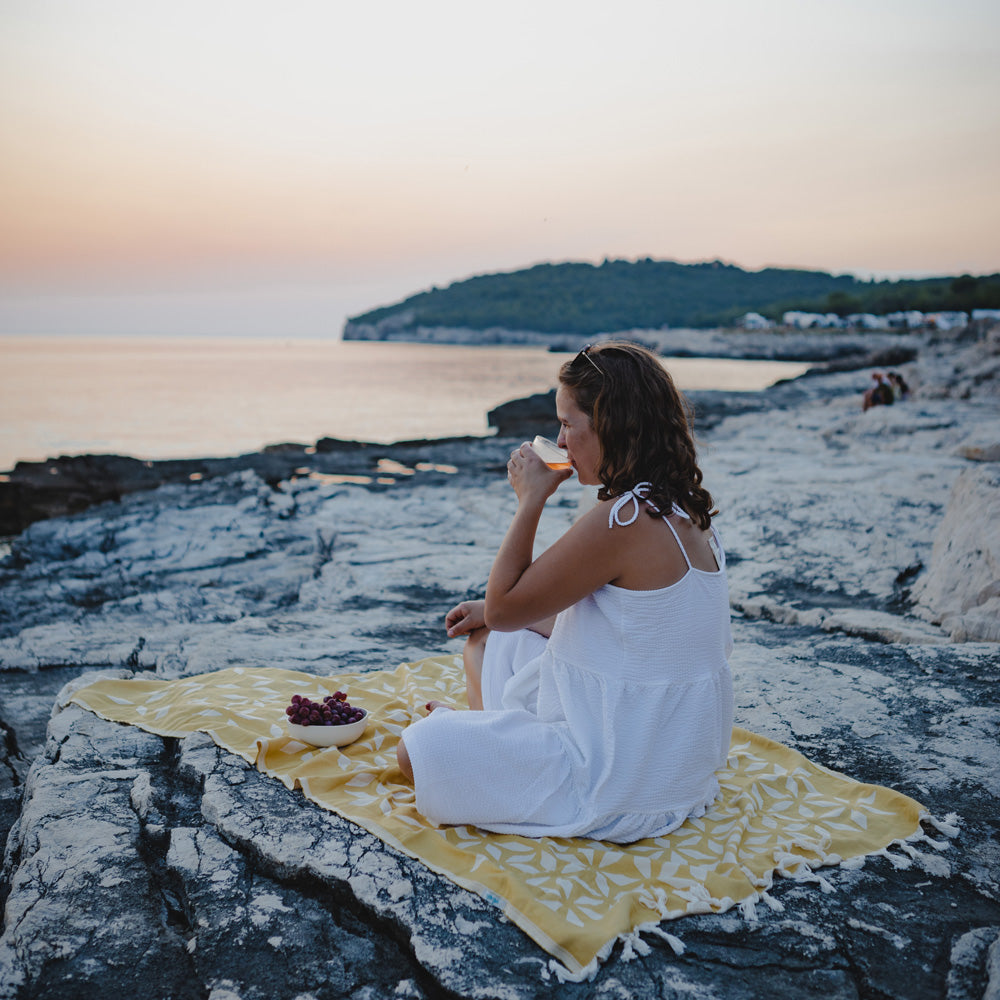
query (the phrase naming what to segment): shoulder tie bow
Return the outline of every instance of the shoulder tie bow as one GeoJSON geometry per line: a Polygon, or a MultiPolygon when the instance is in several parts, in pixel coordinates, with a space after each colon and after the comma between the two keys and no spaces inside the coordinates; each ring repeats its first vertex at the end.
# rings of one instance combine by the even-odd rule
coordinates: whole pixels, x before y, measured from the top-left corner
{"type": "MultiPolygon", "coordinates": [[[[609,513],[609,529],[616,524],[623,527],[630,525],[637,519],[640,508],[640,501],[645,501],[653,510],[660,512],[654,503],[646,499],[653,486],[650,482],[643,482],[638,484],[631,490],[624,493],[616,499],[609,513]],[[634,505],[631,515],[627,520],[622,520],[621,511],[630,503],[634,505]]],[[[690,521],[690,516],[675,503],[670,512],[690,521]]]]}
{"type": "Polygon", "coordinates": [[[640,501],[645,499],[652,488],[651,482],[643,482],[638,484],[631,490],[624,493],[616,499],[609,513],[609,529],[616,524],[623,527],[631,524],[637,519],[640,508],[640,501]],[[621,510],[630,503],[634,505],[631,515],[626,521],[621,519],[621,510]]]}

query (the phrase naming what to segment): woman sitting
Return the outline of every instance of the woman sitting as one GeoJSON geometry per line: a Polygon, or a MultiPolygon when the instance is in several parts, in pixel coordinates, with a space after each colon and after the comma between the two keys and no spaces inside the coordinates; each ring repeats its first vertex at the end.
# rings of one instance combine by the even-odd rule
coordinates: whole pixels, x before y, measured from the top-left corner
{"type": "Polygon", "coordinates": [[[490,571],[485,601],[463,601],[446,616],[448,636],[467,635],[464,657],[470,711],[455,711],[433,702],[431,714],[407,728],[397,750],[400,767],[415,784],[417,809],[437,824],[470,824],[490,831],[536,836],[582,836],[623,843],[668,833],[690,816],[701,816],[719,792],[714,772],[727,762],[734,702],[728,658],[732,647],[724,553],[712,523],[713,500],[703,487],[684,401],[658,359],[637,345],[613,342],[585,349],[561,368],[556,400],[560,440],[581,483],[600,485],[597,504],[535,560],[532,547],[543,506],[572,471],[549,469],[527,444],[512,452],[507,471],[519,505],[490,571]]]}

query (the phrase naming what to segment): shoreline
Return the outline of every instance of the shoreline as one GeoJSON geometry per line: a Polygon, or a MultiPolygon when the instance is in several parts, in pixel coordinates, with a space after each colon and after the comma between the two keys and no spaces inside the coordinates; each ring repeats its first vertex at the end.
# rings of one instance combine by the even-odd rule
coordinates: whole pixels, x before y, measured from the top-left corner
{"type": "MultiPolygon", "coordinates": [[[[90,506],[163,485],[205,481],[248,468],[272,485],[294,475],[342,476],[359,483],[367,477],[370,485],[391,485],[380,461],[469,468],[486,457],[494,462],[493,451],[508,448],[510,439],[528,439],[555,421],[554,390],[510,400],[487,412],[487,423],[495,434],[406,439],[389,442],[321,438],[313,443],[275,442],[258,450],[236,454],[147,459],[121,453],[86,453],[17,461],[12,468],[0,472],[0,539],[13,537],[39,519],[82,512],[90,506]]],[[[695,389],[684,392],[695,408],[695,433],[704,434],[729,415],[786,407],[803,398],[802,380],[833,371],[859,371],[874,364],[885,365],[906,363],[918,354],[912,337],[894,346],[860,353],[839,351],[833,360],[820,361],[796,377],[754,390],[695,389]]],[[[711,339],[718,331],[696,331],[711,339]]],[[[733,360],[758,360],[737,355],[733,360]]],[[[708,349],[707,339],[699,347],[708,349]]]]}
{"type": "MultiPolygon", "coordinates": [[[[21,461],[0,476],[0,539],[13,537],[38,520],[80,513],[97,504],[121,499],[129,494],[166,485],[203,482],[250,469],[271,486],[297,475],[374,486],[389,486],[418,472],[425,481],[428,473],[443,475],[480,470],[484,462],[502,469],[513,441],[529,440],[537,431],[555,423],[554,390],[509,401],[489,412],[488,419],[497,433],[403,440],[390,443],[322,438],[314,443],[284,442],[271,444],[258,451],[236,455],[143,460],[130,455],[106,454],[64,455],[39,461],[21,461]]],[[[758,391],[696,390],[685,394],[695,408],[695,427],[698,434],[705,433],[728,416],[784,408],[791,397],[803,395],[795,386],[806,375],[758,391]]]]}
{"type": "Polygon", "coordinates": [[[485,329],[427,326],[399,326],[394,317],[375,324],[346,324],[344,342],[423,343],[462,346],[520,346],[535,347],[553,352],[575,353],[587,344],[616,339],[634,340],[661,355],[679,358],[704,358],[801,362],[824,362],[904,345],[923,345],[933,336],[928,329],[881,331],[857,329],[833,329],[811,330],[778,326],[763,331],[734,327],[693,327],[635,328],[598,334],[550,333],[494,327],[485,329]]]}
{"type": "MultiPolygon", "coordinates": [[[[6,425],[0,437],[3,459],[0,472],[9,472],[19,463],[92,453],[157,461],[228,457],[259,451],[281,442],[313,442],[321,436],[384,443],[488,433],[484,415],[491,406],[551,387],[563,357],[542,347],[512,344],[467,346],[412,342],[384,345],[370,342],[189,338],[182,344],[163,338],[80,338],[51,341],[44,338],[9,338],[3,341],[6,361],[3,383],[9,394],[6,425]],[[76,387],[81,372],[87,372],[89,390],[79,399],[76,387]],[[476,381],[474,391],[465,383],[467,370],[476,381]],[[364,388],[372,377],[374,393],[364,388]]],[[[754,390],[803,371],[809,362],[827,356],[819,347],[792,361],[772,361],[760,352],[710,350],[714,331],[688,331],[669,365],[682,389],[711,388],[754,390]]],[[[846,343],[841,336],[811,336],[815,344],[846,343]]],[[[644,330],[624,333],[642,342],[644,330]]],[[[860,351],[866,337],[849,340],[860,351]]],[[[772,344],[786,339],[771,335],[772,344]]]]}

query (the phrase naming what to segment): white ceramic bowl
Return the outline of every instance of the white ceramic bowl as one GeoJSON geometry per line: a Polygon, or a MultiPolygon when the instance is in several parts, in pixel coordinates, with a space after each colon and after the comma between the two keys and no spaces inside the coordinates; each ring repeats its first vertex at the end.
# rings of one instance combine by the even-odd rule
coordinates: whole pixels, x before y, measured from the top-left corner
{"type": "Polygon", "coordinates": [[[292,723],[286,719],[287,727],[290,735],[295,738],[311,745],[321,747],[344,746],[354,742],[362,736],[368,724],[369,714],[366,710],[362,710],[363,716],[360,720],[351,723],[327,726],[321,724],[304,726],[292,723]]]}

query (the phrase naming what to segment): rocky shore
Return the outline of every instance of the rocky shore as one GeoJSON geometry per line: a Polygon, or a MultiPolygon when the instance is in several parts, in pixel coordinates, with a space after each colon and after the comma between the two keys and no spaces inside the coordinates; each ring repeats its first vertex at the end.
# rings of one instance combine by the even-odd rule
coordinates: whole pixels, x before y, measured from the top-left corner
{"type": "Polygon", "coordinates": [[[802,330],[781,327],[766,330],[662,328],[629,330],[612,334],[546,333],[530,330],[514,330],[498,327],[483,329],[419,325],[413,310],[403,310],[374,323],[346,322],[343,332],[343,340],[394,341],[455,344],[471,346],[523,344],[544,347],[554,351],[578,352],[586,343],[622,337],[639,342],[665,356],[731,358],[753,360],[826,362],[857,357],[876,351],[900,350],[913,356],[915,344],[922,342],[923,336],[902,331],[893,332],[802,330]]]}
{"type": "MultiPolygon", "coordinates": [[[[12,470],[0,493],[8,540],[0,565],[0,837],[9,833],[0,884],[5,907],[0,949],[0,998],[89,997],[333,998],[436,997],[976,998],[1000,996],[1000,705],[1000,330],[981,330],[922,346],[918,357],[900,367],[915,391],[907,401],[862,412],[859,399],[871,370],[821,371],[761,393],[695,395],[706,481],[721,507],[734,615],[737,722],[860,779],[896,786],[954,825],[941,850],[869,859],[862,868],[826,870],[833,892],[789,882],[772,893],[784,909],[685,918],[669,927],[686,945],[681,956],[655,937],[641,951],[616,949],[591,983],[558,982],[538,947],[487,904],[202,739],[170,740],[100,720],[67,702],[68,693],[98,672],[178,677],[245,663],[328,674],[375,669],[461,646],[444,638],[441,618],[454,601],[481,588],[514,504],[502,472],[508,451],[546,412],[546,399],[495,415],[498,437],[384,446],[325,441],[231,459],[169,463],[65,459],[12,470]]],[[[552,500],[543,520],[540,545],[562,532],[588,493],[571,482],[552,500]]]]}

